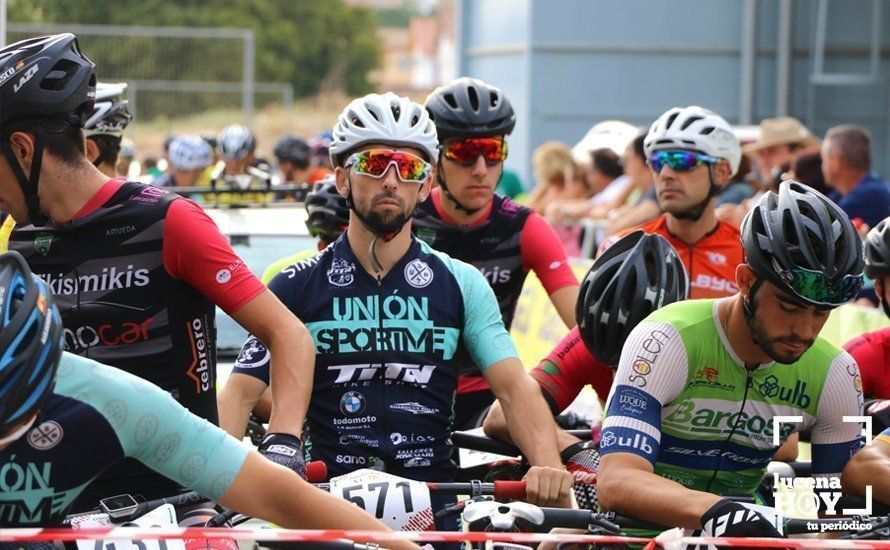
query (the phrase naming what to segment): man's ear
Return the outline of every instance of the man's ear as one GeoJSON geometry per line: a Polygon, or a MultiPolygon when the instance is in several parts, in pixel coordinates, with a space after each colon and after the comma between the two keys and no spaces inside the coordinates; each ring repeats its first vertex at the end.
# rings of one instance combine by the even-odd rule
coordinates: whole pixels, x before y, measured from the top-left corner
{"type": "Polygon", "coordinates": [[[715,167],[715,173],[716,185],[720,187],[725,187],[730,182],[732,177],[730,165],[728,161],[722,159],[715,167]]]}
{"type": "Polygon", "coordinates": [[[101,152],[96,142],[90,139],[86,139],[86,157],[91,163],[95,163],[96,159],[98,159],[101,153],[101,152]]]}
{"type": "Polygon", "coordinates": [[[748,264],[742,263],[736,267],[736,279],[739,291],[746,299],[749,295],[751,288],[756,280],[756,275],[748,264]]]}
{"type": "Polygon", "coordinates": [[[11,148],[25,174],[30,174],[36,142],[34,136],[24,131],[18,131],[12,133],[9,140],[11,148]]]}
{"type": "Polygon", "coordinates": [[[347,175],[346,170],[342,167],[338,167],[340,166],[334,168],[336,186],[339,194],[345,197],[349,197],[349,184],[347,180],[347,175]]]}

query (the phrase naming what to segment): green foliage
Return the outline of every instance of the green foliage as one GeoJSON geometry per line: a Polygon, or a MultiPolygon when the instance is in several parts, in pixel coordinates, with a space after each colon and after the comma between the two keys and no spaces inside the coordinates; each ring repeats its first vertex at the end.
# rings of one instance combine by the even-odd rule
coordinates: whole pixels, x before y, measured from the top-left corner
{"type": "MultiPolygon", "coordinates": [[[[369,91],[368,73],[379,65],[380,47],[376,34],[376,20],[366,8],[346,6],[342,0],[9,0],[9,22],[198,27],[253,28],[256,38],[255,77],[257,81],[291,82],[298,98],[339,89],[352,96],[369,91]]],[[[198,81],[241,81],[243,68],[242,43],[232,40],[186,40],[174,38],[129,38],[84,36],[80,40],[82,49],[97,65],[100,78],[163,79],[198,81]]],[[[10,41],[24,37],[10,32],[10,41]]]]}

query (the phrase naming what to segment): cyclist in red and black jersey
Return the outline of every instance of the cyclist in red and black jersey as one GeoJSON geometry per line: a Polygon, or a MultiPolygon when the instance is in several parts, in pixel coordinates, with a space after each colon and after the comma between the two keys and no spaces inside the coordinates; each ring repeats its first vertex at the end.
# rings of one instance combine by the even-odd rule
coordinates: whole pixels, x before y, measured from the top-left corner
{"type": "MultiPolygon", "coordinates": [[[[437,176],[439,185],[419,207],[412,228],[416,235],[434,248],[473,265],[481,271],[495,292],[504,323],[509,330],[525,278],[530,271],[535,272],[567,327],[575,325],[572,313],[577,295],[578,281],[568,264],[564,247],[555,231],[539,214],[495,193],[507,154],[506,136],[511,133],[515,124],[515,115],[509,101],[499,89],[476,79],[461,78],[432,92],[426,100],[426,107],[436,126],[440,145],[437,176]]],[[[465,429],[477,426],[482,413],[494,400],[494,396],[478,368],[468,356],[455,356],[460,372],[458,394],[455,406],[455,429],[465,429]]]]}
{"type": "MultiPolygon", "coordinates": [[[[853,357],[859,366],[862,382],[862,391],[867,399],[890,400],[890,326],[861,335],[849,341],[844,347],[853,357]]],[[[890,317],[890,216],[870,230],[865,240],[865,274],[874,281],[875,292],[885,313],[890,317]]],[[[873,407],[882,407],[890,418],[890,402],[867,404],[867,410],[873,407]]]]}
{"type": "MultiPolygon", "coordinates": [[[[287,392],[276,402],[270,433],[260,451],[275,461],[301,472],[299,432],[310,391],[314,364],[313,345],[307,329],[260,282],[238,258],[210,218],[194,203],[158,187],[106,177],[85,156],[83,125],[94,104],[96,80],[94,64],[80,52],[75,35],[61,34],[24,40],[0,49],[0,74],[9,75],[0,85],[0,207],[21,222],[12,235],[9,248],[19,251],[56,296],[62,314],[67,350],[124,370],[159,385],[193,413],[217,423],[214,303],[274,350],[277,391],[287,392]],[[271,450],[291,449],[291,453],[273,454],[271,450]]],[[[78,509],[95,507],[97,499],[120,494],[122,489],[151,498],[172,495],[179,485],[152,472],[136,461],[111,469],[86,490],[78,509]]],[[[127,415],[127,404],[121,402],[117,414],[127,415]]]]}
{"type": "MultiPolygon", "coordinates": [[[[576,308],[577,326],[531,371],[554,415],[559,414],[575,399],[586,385],[591,385],[601,401],[608,395],[625,340],[633,328],[652,312],[667,304],[687,298],[689,284],[685,268],[676,251],[665,238],[637,230],[620,239],[598,257],[582,282],[576,308]]],[[[584,486],[585,475],[595,472],[598,456],[591,442],[583,442],[561,430],[557,434],[562,458],[571,472],[576,475],[575,493],[580,506],[592,507],[594,498],[592,489],[584,486]]],[[[490,409],[483,426],[486,434],[509,441],[509,435],[500,403],[495,403],[490,409]]]]}

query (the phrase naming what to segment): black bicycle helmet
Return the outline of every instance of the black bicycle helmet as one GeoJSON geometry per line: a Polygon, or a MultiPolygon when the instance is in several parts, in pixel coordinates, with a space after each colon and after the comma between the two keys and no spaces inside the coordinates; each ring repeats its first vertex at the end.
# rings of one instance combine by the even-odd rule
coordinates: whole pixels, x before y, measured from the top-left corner
{"type": "Polygon", "coordinates": [[[308,218],[306,223],[309,233],[313,236],[329,243],[337,239],[347,227],[349,222],[349,208],[345,197],[339,194],[337,190],[334,175],[328,175],[314,185],[313,189],[307,194],[304,204],[308,213],[308,218]]]}
{"type": "Polygon", "coordinates": [[[576,307],[576,321],[583,341],[593,356],[605,365],[617,365],[626,339],[637,324],[654,311],[668,304],[686,299],[689,287],[688,277],[684,266],[673,246],[663,237],[638,230],[623,237],[603,252],[596,260],[581,284],[576,307]]]}
{"type": "MultiPolygon", "coordinates": [[[[863,257],[861,240],[847,215],[839,206],[817,191],[796,181],[788,180],[780,184],[779,193],[765,193],[743,221],[741,231],[746,261],[756,273],[781,289],[809,304],[824,307],[835,307],[854,299],[862,285],[863,257]]],[[[757,291],[753,286],[751,296],[757,291]]]]}
{"type": "Polygon", "coordinates": [[[436,89],[426,99],[425,106],[436,127],[439,143],[456,138],[508,135],[513,131],[516,119],[512,106],[500,89],[477,79],[463,77],[436,89]]]}
{"type": "Polygon", "coordinates": [[[880,222],[873,228],[868,233],[865,240],[865,275],[872,279],[886,275],[890,275],[890,216],[880,222]]]}
{"type": "Polygon", "coordinates": [[[60,314],[45,283],[31,272],[22,256],[15,251],[0,255],[0,351],[0,436],[9,433],[12,429],[26,421],[38,411],[54,386],[56,373],[61,356],[63,331],[60,314]]]}
{"type": "Polygon", "coordinates": [[[274,154],[278,161],[287,160],[292,162],[298,166],[304,167],[309,165],[311,153],[312,153],[310,146],[306,141],[297,137],[289,135],[285,135],[276,144],[274,150],[274,154]]]}
{"type": "Polygon", "coordinates": [[[20,121],[43,121],[42,129],[59,132],[70,126],[82,127],[94,103],[96,82],[95,65],[80,52],[75,35],[68,33],[27,39],[0,48],[0,127],[3,131],[0,141],[0,148],[10,165],[23,192],[30,220],[35,225],[44,225],[48,218],[40,209],[37,191],[43,151],[43,143],[38,134],[35,140],[35,151],[30,173],[27,177],[12,150],[7,138],[20,121]]]}

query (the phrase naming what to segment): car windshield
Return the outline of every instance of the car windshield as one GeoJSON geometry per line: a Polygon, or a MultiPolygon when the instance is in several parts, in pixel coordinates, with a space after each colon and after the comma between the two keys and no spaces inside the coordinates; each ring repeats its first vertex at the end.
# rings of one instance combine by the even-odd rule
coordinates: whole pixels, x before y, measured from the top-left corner
{"type": "MultiPolygon", "coordinates": [[[[228,235],[234,251],[249,267],[259,278],[266,267],[276,260],[307,249],[313,249],[317,247],[315,239],[307,235],[228,235]]],[[[218,359],[223,360],[235,360],[247,336],[247,332],[221,309],[217,308],[217,343],[218,359]]]]}

